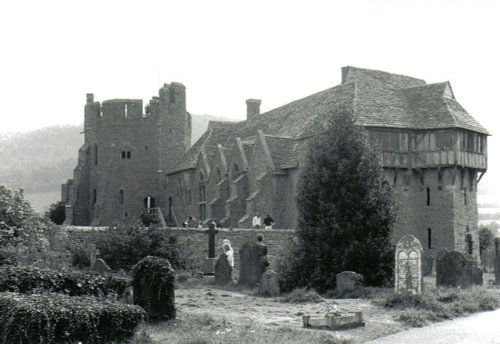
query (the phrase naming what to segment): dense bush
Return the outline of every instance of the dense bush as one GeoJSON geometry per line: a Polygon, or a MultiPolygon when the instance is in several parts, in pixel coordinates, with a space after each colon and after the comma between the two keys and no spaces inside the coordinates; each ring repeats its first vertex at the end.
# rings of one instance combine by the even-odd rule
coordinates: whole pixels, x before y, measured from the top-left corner
{"type": "Polygon", "coordinates": [[[34,293],[43,291],[50,292],[63,293],[72,296],[88,295],[97,296],[115,295],[121,297],[125,295],[127,282],[124,280],[108,277],[108,278],[101,277],[97,274],[86,274],[74,272],[43,269],[28,266],[24,267],[10,266],[0,268],[0,292],[34,293]]]}
{"type": "Polygon", "coordinates": [[[94,242],[99,252],[99,257],[103,259],[114,271],[121,269],[128,271],[138,262],[143,258],[150,255],[168,259],[175,269],[189,269],[188,263],[192,255],[191,249],[184,244],[179,243],[176,237],[171,235],[168,230],[161,229],[152,227],[148,228],[135,226],[127,227],[120,225],[105,230],[95,231],[73,231],[69,233],[69,239],[66,247],[72,254],[74,266],[83,267],[90,265],[88,250],[88,245],[94,242]]]}
{"type": "Polygon", "coordinates": [[[134,290],[134,303],[144,308],[148,315],[150,321],[159,321],[172,319],[176,316],[174,288],[175,272],[172,268],[168,260],[157,257],[148,256],[135,265],[132,271],[133,280],[132,283],[134,290]]]}
{"type": "Polygon", "coordinates": [[[29,295],[10,293],[0,293],[0,344],[30,344],[75,343],[79,342],[96,344],[124,340],[133,337],[137,326],[144,320],[145,313],[140,307],[111,302],[106,300],[99,300],[89,297],[71,297],[59,294],[29,295]]]}
{"type": "Polygon", "coordinates": [[[299,213],[298,224],[298,247],[292,252],[289,273],[284,274],[282,288],[290,290],[296,287],[307,286],[322,291],[335,288],[337,274],[343,271],[354,271],[362,275],[366,284],[372,286],[383,285],[391,280],[394,255],[391,239],[395,220],[394,203],[389,183],[385,180],[379,156],[368,143],[367,136],[361,127],[355,125],[354,120],[348,110],[340,108],[338,112],[333,113],[323,133],[319,135],[310,143],[309,153],[298,184],[297,203],[299,213]]]}

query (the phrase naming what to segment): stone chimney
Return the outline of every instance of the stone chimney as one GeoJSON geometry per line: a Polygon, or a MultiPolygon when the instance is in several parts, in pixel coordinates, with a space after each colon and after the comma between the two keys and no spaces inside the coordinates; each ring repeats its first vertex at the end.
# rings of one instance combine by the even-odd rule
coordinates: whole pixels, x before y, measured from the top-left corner
{"type": "Polygon", "coordinates": [[[94,94],[90,93],[87,93],[86,96],[86,102],[89,103],[93,103],[94,101],[94,94]]]}
{"type": "Polygon", "coordinates": [[[260,108],[261,100],[257,99],[248,99],[246,100],[247,108],[247,120],[249,120],[256,116],[260,115],[260,108]]]}

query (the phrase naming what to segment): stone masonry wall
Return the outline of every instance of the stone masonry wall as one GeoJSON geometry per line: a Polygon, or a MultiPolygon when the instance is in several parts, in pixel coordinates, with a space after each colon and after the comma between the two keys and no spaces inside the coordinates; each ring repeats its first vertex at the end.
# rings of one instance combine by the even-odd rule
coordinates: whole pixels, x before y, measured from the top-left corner
{"type": "MultiPolygon", "coordinates": [[[[242,229],[232,229],[234,230],[221,229],[216,236],[216,258],[222,253],[222,240],[229,239],[234,250],[235,266],[233,273],[233,277],[238,276],[239,270],[239,250],[242,244],[246,242],[255,242],[258,234],[263,234],[264,238],[264,244],[266,244],[268,249],[268,258],[271,268],[275,267],[281,251],[288,241],[295,236],[295,230],[264,230],[242,229]]],[[[195,265],[201,266],[201,264],[208,255],[208,237],[206,233],[206,229],[171,229],[170,234],[178,238],[179,242],[185,240],[189,240],[190,248],[194,251],[195,265]]]]}

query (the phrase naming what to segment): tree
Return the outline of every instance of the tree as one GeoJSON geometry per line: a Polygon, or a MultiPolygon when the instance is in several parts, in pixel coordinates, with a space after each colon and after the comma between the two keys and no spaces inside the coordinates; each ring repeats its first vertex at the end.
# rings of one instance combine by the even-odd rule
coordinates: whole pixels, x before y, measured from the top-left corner
{"type": "Polygon", "coordinates": [[[49,218],[52,222],[58,225],[62,225],[64,223],[66,215],[65,214],[65,205],[63,202],[59,201],[59,202],[51,204],[48,210],[45,214],[45,216],[49,218]]]}
{"type": "Polygon", "coordinates": [[[32,208],[28,201],[25,200],[23,190],[14,191],[4,186],[0,185],[0,265],[5,264],[14,264],[20,261],[30,263],[35,261],[41,259],[42,255],[48,248],[48,242],[43,235],[48,230],[48,226],[32,208]]]}
{"type": "Polygon", "coordinates": [[[391,279],[394,258],[391,240],[395,218],[394,204],[390,187],[384,177],[379,156],[373,148],[369,146],[365,131],[360,127],[354,124],[354,120],[347,110],[341,110],[331,116],[325,131],[312,140],[309,147],[309,153],[299,181],[297,201],[299,213],[298,233],[298,243],[293,253],[292,265],[285,274],[282,286],[286,289],[302,286],[309,286],[321,291],[335,288],[335,274],[348,270],[361,273],[367,285],[381,285],[391,279]]]}

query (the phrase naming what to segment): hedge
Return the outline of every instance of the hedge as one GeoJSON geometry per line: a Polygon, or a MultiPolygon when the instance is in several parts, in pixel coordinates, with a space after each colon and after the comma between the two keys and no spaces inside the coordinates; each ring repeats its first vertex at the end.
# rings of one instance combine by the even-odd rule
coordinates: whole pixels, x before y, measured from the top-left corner
{"type": "Polygon", "coordinates": [[[0,293],[0,340],[0,344],[36,344],[71,343],[80,342],[94,344],[107,343],[126,340],[134,336],[137,327],[143,320],[145,316],[144,310],[137,306],[115,303],[108,300],[99,300],[92,297],[72,297],[61,294],[34,294],[30,295],[13,293],[0,293]]]}
{"type": "Polygon", "coordinates": [[[61,293],[73,296],[89,295],[98,296],[116,295],[120,297],[124,295],[126,291],[127,281],[110,277],[102,277],[95,273],[87,274],[68,271],[59,271],[28,266],[21,267],[15,266],[7,266],[5,267],[0,267],[0,292],[34,293],[44,291],[61,293]]]}

